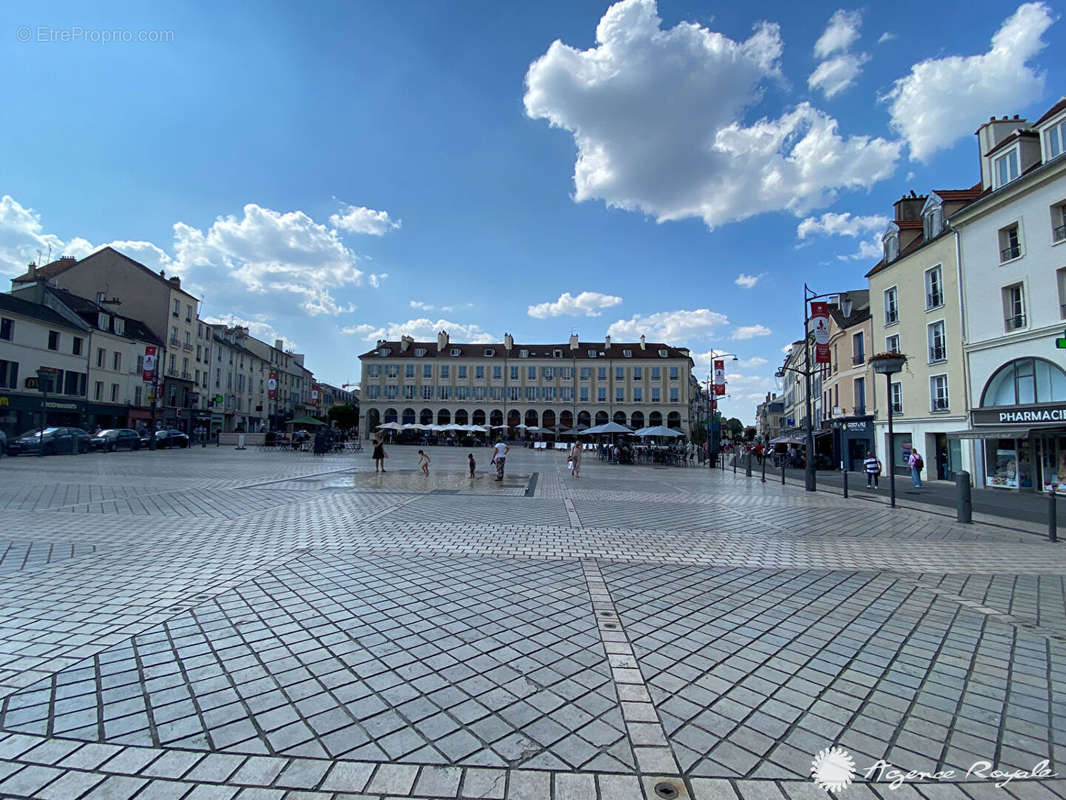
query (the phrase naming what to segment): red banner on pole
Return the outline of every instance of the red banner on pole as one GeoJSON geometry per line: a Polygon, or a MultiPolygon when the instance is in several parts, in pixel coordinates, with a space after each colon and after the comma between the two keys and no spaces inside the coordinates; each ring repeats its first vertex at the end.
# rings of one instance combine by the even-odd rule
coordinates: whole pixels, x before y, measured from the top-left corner
{"type": "Polygon", "coordinates": [[[146,344],[143,358],[142,371],[142,380],[145,382],[152,382],[156,366],[157,350],[156,346],[146,344]]]}
{"type": "Polygon", "coordinates": [[[821,301],[812,301],[810,323],[815,345],[815,363],[822,364],[830,364],[828,303],[821,301]]]}
{"type": "Polygon", "coordinates": [[[276,373],[272,371],[269,374],[267,385],[268,391],[268,398],[274,399],[276,395],[277,383],[277,377],[276,373]]]}
{"type": "Polygon", "coordinates": [[[714,370],[714,391],[715,395],[724,395],[726,386],[724,360],[714,360],[713,364],[714,370]]]}
{"type": "Polygon", "coordinates": [[[312,384],[311,399],[312,405],[317,406],[319,402],[319,388],[317,384],[312,384]]]}

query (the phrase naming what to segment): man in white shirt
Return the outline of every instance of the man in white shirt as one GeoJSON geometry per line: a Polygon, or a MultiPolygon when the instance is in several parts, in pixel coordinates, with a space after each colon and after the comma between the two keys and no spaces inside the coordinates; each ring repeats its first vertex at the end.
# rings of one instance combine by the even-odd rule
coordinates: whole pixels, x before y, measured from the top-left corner
{"type": "Polygon", "coordinates": [[[502,439],[495,444],[493,462],[495,463],[497,475],[495,481],[503,481],[505,460],[506,456],[509,451],[509,447],[502,439]]]}

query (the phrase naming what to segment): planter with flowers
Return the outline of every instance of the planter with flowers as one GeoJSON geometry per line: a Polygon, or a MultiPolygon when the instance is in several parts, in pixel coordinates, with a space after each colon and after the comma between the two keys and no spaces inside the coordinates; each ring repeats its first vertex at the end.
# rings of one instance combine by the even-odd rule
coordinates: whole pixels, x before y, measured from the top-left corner
{"type": "Polygon", "coordinates": [[[901,371],[907,359],[906,355],[896,352],[881,353],[874,354],[869,357],[869,361],[875,373],[882,374],[893,374],[901,371]]]}

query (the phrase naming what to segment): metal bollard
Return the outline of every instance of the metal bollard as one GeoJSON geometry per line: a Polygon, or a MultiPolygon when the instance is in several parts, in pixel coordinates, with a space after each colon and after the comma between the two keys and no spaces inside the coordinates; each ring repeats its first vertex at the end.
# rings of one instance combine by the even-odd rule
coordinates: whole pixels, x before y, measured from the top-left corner
{"type": "Polygon", "coordinates": [[[1057,500],[1055,491],[1053,490],[1048,493],[1048,538],[1050,542],[1057,542],[1057,500]]]}
{"type": "Polygon", "coordinates": [[[782,458],[781,469],[781,484],[785,486],[786,469],[785,462],[782,458]]]}
{"type": "Polygon", "coordinates": [[[843,497],[848,499],[848,470],[843,470],[842,475],[843,497]]]}
{"type": "Polygon", "coordinates": [[[970,479],[970,474],[965,471],[956,472],[957,522],[968,524],[972,522],[972,499],[970,479]]]}
{"type": "Polygon", "coordinates": [[[766,482],[766,457],[764,453],[761,459],[761,482],[764,483],[766,482]]]}
{"type": "Polygon", "coordinates": [[[746,477],[752,477],[751,457],[751,453],[749,452],[746,457],[745,474],[746,477]]]}
{"type": "Polygon", "coordinates": [[[732,453],[732,458],[733,474],[735,475],[737,471],[737,462],[736,464],[737,458],[736,453],[732,453]]]}

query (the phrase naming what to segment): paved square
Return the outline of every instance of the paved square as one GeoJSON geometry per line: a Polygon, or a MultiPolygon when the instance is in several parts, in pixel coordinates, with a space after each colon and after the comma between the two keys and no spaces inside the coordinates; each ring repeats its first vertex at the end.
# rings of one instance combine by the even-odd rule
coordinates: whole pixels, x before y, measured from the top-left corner
{"type": "Polygon", "coordinates": [[[588,458],[580,480],[568,476],[562,454],[513,449],[505,483],[466,475],[466,450],[436,449],[429,478],[414,470],[415,448],[393,447],[390,472],[376,475],[368,458],[216,449],[0,460],[0,795],[7,797],[224,797],[599,798],[827,798],[810,778],[813,756],[834,745],[848,750],[858,772],[841,797],[1066,797],[1056,773],[1066,767],[1066,559],[1062,548],[1024,530],[956,523],[942,516],[872,505],[704,468],[615,467],[588,458]],[[1002,789],[969,770],[975,762],[1026,772],[1043,760],[1047,770],[1002,789]],[[926,773],[895,791],[868,768],[879,762],[926,773]]]}

